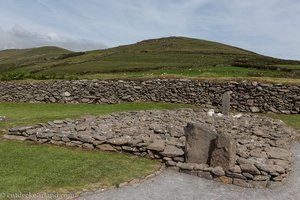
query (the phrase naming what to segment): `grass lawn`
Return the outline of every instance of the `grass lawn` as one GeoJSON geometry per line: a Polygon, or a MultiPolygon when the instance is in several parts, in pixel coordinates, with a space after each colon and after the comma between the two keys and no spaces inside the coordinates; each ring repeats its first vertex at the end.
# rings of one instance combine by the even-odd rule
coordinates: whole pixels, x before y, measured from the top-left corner
{"type": "MultiPolygon", "coordinates": [[[[82,188],[88,188],[109,186],[119,184],[119,183],[144,176],[156,170],[159,166],[159,162],[116,153],[110,153],[98,151],[87,151],[50,145],[40,145],[27,142],[10,141],[0,140],[0,193],[34,193],[44,191],[73,191],[82,188]]],[[[155,103],[130,103],[111,105],[66,104],[39,104],[17,103],[0,103],[0,114],[8,117],[9,121],[0,123],[2,130],[18,125],[25,125],[34,124],[40,122],[46,122],[50,120],[76,117],[87,114],[100,115],[123,111],[151,109],[169,109],[183,107],[192,107],[187,105],[155,103]]]]}
{"type": "Polygon", "coordinates": [[[26,125],[39,123],[51,121],[55,119],[61,119],[78,117],[84,115],[102,115],[117,112],[152,109],[172,109],[182,107],[192,107],[189,105],[177,104],[155,103],[128,103],[109,105],[101,105],[79,104],[62,104],[28,103],[0,103],[0,115],[5,115],[9,120],[5,122],[0,122],[0,128],[4,129],[10,127],[22,125],[26,125]]]}
{"type": "Polygon", "coordinates": [[[300,132],[300,117],[299,113],[298,115],[291,115],[275,114],[268,114],[267,116],[277,119],[279,119],[283,121],[287,124],[299,130],[300,132]]]}
{"type": "Polygon", "coordinates": [[[17,193],[35,193],[45,191],[66,192],[79,191],[83,188],[92,188],[96,187],[101,188],[114,185],[136,178],[140,178],[154,171],[159,168],[160,164],[156,161],[115,153],[102,152],[98,151],[85,151],[78,149],[74,149],[49,145],[37,145],[25,142],[9,141],[0,141],[0,193],[12,194],[17,193]]]}

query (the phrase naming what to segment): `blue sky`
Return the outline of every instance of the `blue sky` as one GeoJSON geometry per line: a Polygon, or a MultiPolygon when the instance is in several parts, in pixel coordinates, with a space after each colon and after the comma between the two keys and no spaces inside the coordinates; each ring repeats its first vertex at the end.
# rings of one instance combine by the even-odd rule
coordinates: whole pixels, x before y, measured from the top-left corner
{"type": "Polygon", "coordinates": [[[0,49],[15,48],[23,48],[47,45],[55,45],[75,50],[87,50],[111,47],[126,44],[134,43],[146,39],[170,36],[184,36],[216,41],[240,47],[266,55],[283,58],[296,59],[300,60],[300,0],[294,0],[207,0],[0,0],[0,49]]]}

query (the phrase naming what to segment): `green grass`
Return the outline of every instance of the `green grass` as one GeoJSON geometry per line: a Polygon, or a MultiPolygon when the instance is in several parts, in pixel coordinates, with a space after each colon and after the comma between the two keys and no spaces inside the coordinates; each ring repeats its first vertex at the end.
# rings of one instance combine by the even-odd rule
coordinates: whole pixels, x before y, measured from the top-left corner
{"type": "Polygon", "coordinates": [[[142,77],[144,78],[167,77],[192,78],[217,78],[221,77],[230,78],[235,78],[240,77],[238,78],[261,77],[271,77],[278,78],[282,77],[282,72],[278,71],[260,70],[252,68],[247,68],[227,66],[220,66],[216,67],[204,67],[198,68],[194,67],[188,68],[170,68],[154,70],[151,70],[144,72],[110,73],[105,73],[85,75],[81,76],[81,78],[90,79],[106,79],[129,78],[138,78],[142,77]]]}
{"type": "MultiPolygon", "coordinates": [[[[77,149],[53,146],[54,145],[40,145],[27,142],[7,141],[0,138],[0,193],[35,193],[47,191],[53,192],[62,192],[79,191],[83,188],[91,189],[112,186],[136,178],[140,178],[158,169],[159,163],[154,161],[116,153],[110,153],[98,151],[85,151],[77,149]]],[[[0,103],[0,111],[1,115],[7,116],[10,121],[4,122],[0,122],[0,126],[3,130],[18,125],[29,125],[41,122],[46,122],[51,120],[77,117],[88,114],[97,115],[102,115],[116,112],[140,110],[151,109],[170,109],[182,107],[193,107],[188,105],[156,103],[128,103],[112,105],[65,104],[41,104],[19,103],[0,103]]]]}
{"type": "Polygon", "coordinates": [[[2,141],[0,144],[0,193],[12,194],[15,193],[36,193],[44,191],[61,192],[74,192],[79,191],[83,188],[104,187],[116,185],[134,178],[140,178],[158,169],[159,163],[155,161],[121,154],[96,151],[86,151],[50,145],[35,145],[28,143],[24,143],[13,141],[2,141]]]}
{"type": "Polygon", "coordinates": [[[102,115],[117,112],[138,110],[153,109],[172,109],[182,107],[192,107],[189,105],[177,104],[155,103],[128,103],[108,105],[82,104],[54,104],[36,103],[32,104],[28,103],[0,103],[0,114],[8,117],[8,121],[4,122],[0,122],[0,127],[2,129],[15,126],[33,124],[50,121],[56,119],[75,118],[84,115],[102,115]]]}
{"type": "Polygon", "coordinates": [[[292,115],[276,114],[267,114],[267,116],[277,119],[279,119],[283,121],[287,124],[295,128],[300,131],[300,115],[292,115]]]}

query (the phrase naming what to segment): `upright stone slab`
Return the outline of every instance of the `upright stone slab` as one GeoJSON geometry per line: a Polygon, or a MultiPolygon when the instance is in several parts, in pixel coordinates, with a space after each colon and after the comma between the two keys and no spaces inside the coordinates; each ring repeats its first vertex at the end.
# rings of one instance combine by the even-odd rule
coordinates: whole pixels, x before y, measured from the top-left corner
{"type": "Polygon", "coordinates": [[[222,96],[222,114],[225,115],[229,115],[230,107],[230,95],[232,92],[230,91],[225,92],[222,96]]]}
{"type": "Polygon", "coordinates": [[[228,135],[224,133],[222,133],[217,136],[215,148],[212,153],[211,159],[210,161],[210,165],[213,167],[221,166],[222,167],[224,171],[226,171],[230,168],[235,166],[236,156],[236,144],[234,139],[233,139],[228,135]]]}
{"type": "Polygon", "coordinates": [[[217,137],[216,133],[213,131],[208,127],[204,125],[198,124],[188,123],[186,127],[184,129],[186,137],[185,156],[185,162],[189,163],[208,164],[210,160],[213,149],[214,149],[215,141],[217,137]]]}

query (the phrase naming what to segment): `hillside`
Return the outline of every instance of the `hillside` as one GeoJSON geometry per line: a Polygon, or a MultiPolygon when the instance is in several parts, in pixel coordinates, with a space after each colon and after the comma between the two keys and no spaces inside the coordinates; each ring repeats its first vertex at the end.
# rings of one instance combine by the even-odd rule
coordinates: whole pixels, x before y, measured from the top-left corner
{"type": "Polygon", "coordinates": [[[176,74],[183,74],[188,70],[192,72],[196,69],[196,75],[203,72],[210,72],[216,70],[221,71],[221,76],[228,69],[235,72],[241,69],[245,72],[249,72],[251,76],[265,76],[268,74],[275,77],[285,77],[300,78],[300,62],[273,58],[257,54],[253,52],[219,43],[196,39],[181,37],[169,37],[165,38],[147,40],[134,44],[116,47],[108,49],[85,52],[73,52],[63,49],[55,47],[45,47],[32,49],[18,50],[6,50],[0,52],[0,72],[3,74],[24,74],[30,77],[52,77],[64,75],[65,76],[80,76],[98,78],[104,77],[108,74],[114,74],[117,78],[119,73],[126,74],[131,73],[137,76],[143,76],[146,74],[165,74],[170,72],[176,74]]]}
{"type": "Polygon", "coordinates": [[[46,61],[50,61],[63,54],[67,54],[72,52],[70,51],[62,48],[49,46],[49,47],[30,48],[28,49],[11,49],[0,51],[0,72],[10,71],[15,69],[38,64],[46,61]]]}

